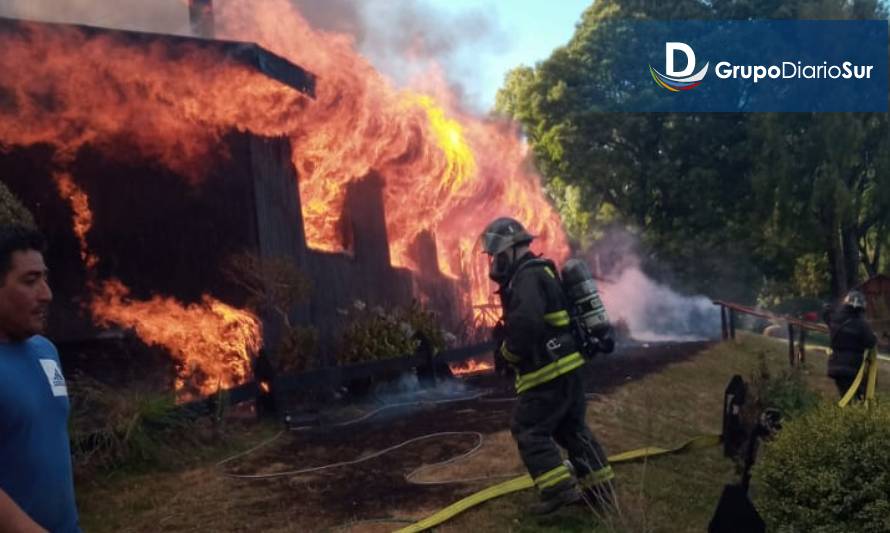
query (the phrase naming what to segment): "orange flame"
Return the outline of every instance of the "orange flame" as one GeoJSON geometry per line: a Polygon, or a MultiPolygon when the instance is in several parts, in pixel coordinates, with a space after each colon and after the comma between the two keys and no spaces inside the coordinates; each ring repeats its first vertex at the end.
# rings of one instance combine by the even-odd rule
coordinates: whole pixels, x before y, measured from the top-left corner
{"type": "Polygon", "coordinates": [[[81,147],[88,144],[112,157],[129,156],[129,150],[120,150],[121,139],[146,156],[154,158],[181,175],[196,181],[202,177],[205,159],[215,155],[218,137],[230,129],[249,130],[262,135],[278,136],[294,130],[306,98],[301,94],[218,52],[193,44],[172,44],[161,37],[146,44],[114,34],[87,34],[75,27],[49,26],[20,22],[21,31],[0,33],[0,72],[17,73],[0,79],[3,110],[0,114],[0,146],[48,143],[56,149],[56,159],[62,163],[70,161],[81,147]]]}
{"type": "Polygon", "coordinates": [[[166,348],[181,365],[175,389],[185,391],[194,386],[201,395],[210,395],[220,388],[226,389],[246,382],[250,374],[250,359],[262,346],[260,321],[250,313],[233,308],[206,295],[199,304],[184,305],[172,299],[157,296],[147,301],[137,301],[129,299],[129,290],[116,279],[103,284],[101,291],[92,302],[91,308],[98,321],[103,325],[117,324],[132,328],[145,343],[166,348]]]}
{"type": "Polygon", "coordinates": [[[56,173],[54,176],[60,195],[70,203],[74,212],[74,231],[80,245],[81,257],[88,270],[92,270],[96,265],[98,261],[97,257],[89,252],[86,236],[92,225],[92,213],[89,207],[89,201],[86,193],[77,186],[69,173],[56,173]]]}
{"type": "Polygon", "coordinates": [[[216,21],[218,34],[229,38],[252,41],[303,66],[320,76],[315,101],[303,111],[299,128],[291,132],[294,164],[300,175],[300,187],[307,240],[313,248],[331,251],[342,249],[337,227],[347,184],[375,169],[386,179],[384,194],[391,253],[395,265],[414,267],[408,251],[420,232],[431,229],[437,238],[442,272],[466,279],[469,303],[475,304],[491,303],[492,288],[486,274],[487,267],[476,249],[477,238],[486,223],[499,216],[513,216],[524,222],[539,238],[535,248],[558,261],[564,260],[569,249],[558,215],[545,198],[539,177],[528,165],[527,148],[512,125],[463,113],[437,71],[425,76],[426,94],[398,90],[356,52],[348,36],[314,30],[287,0],[269,0],[262,3],[232,0],[217,4],[216,21]]]}
{"type": "MultiPolygon", "coordinates": [[[[113,157],[123,155],[115,148],[123,138],[143,154],[155,157],[172,169],[194,181],[202,178],[203,161],[218,136],[228,129],[246,129],[273,137],[293,130],[294,111],[306,104],[304,95],[205,48],[185,44],[175,54],[161,38],[146,46],[115,35],[88,35],[75,28],[21,23],[22,32],[0,34],[0,71],[22,73],[4,77],[0,83],[6,112],[0,114],[0,146],[50,143],[56,150],[54,161],[62,167],[71,161],[79,149],[87,143],[113,157]],[[255,106],[276,111],[268,115],[249,111],[255,106]]],[[[206,295],[200,304],[182,305],[169,298],[156,297],[143,302],[127,299],[128,289],[116,280],[97,288],[91,307],[96,319],[104,325],[113,323],[131,327],[146,343],[163,346],[181,363],[176,390],[191,388],[204,395],[245,382],[250,374],[249,356],[260,348],[261,336],[260,322],[249,312],[236,310],[206,295]]],[[[92,271],[99,260],[90,252],[86,237],[93,223],[88,198],[67,172],[57,172],[54,178],[61,196],[70,202],[74,215],[74,228],[87,269],[92,271]]]]}
{"type": "MultiPolygon", "coordinates": [[[[420,88],[399,90],[356,52],[351,37],[314,30],[288,0],[222,0],[216,4],[216,26],[219,37],[256,43],[314,72],[319,77],[315,101],[226,57],[212,48],[196,44],[173,43],[161,37],[147,44],[117,35],[87,34],[74,27],[53,28],[23,23],[24,32],[0,35],[0,71],[23,74],[0,79],[0,96],[7,112],[0,112],[1,145],[49,143],[55,147],[57,162],[63,166],[86,144],[118,158],[129,152],[118,148],[123,138],[144,156],[154,157],[173,171],[195,181],[204,177],[204,161],[223,133],[234,129],[266,136],[289,136],[300,188],[307,241],[314,249],[341,250],[338,228],[347,185],[375,170],[385,178],[384,197],[392,259],[395,266],[416,267],[408,251],[421,231],[430,230],[436,236],[441,271],[460,280],[468,305],[495,304],[484,258],[477,250],[477,237],[487,222],[499,216],[516,216],[538,237],[534,248],[559,262],[567,257],[568,248],[558,215],[545,197],[540,179],[528,163],[528,149],[513,125],[463,112],[438,71],[429,72],[420,88]]],[[[491,323],[489,315],[476,310],[476,323],[491,323]]]]}
{"type": "MultiPolygon", "coordinates": [[[[171,298],[155,297],[148,301],[135,301],[129,298],[129,289],[116,279],[104,283],[95,293],[90,306],[94,317],[101,326],[116,324],[131,328],[147,344],[165,347],[180,364],[175,387],[185,399],[192,391],[206,397],[220,388],[229,388],[246,382],[250,374],[250,358],[257,353],[262,343],[260,321],[250,312],[237,310],[205,294],[200,304],[182,305],[171,298]]],[[[92,215],[87,194],[76,185],[69,174],[61,173],[55,176],[61,196],[70,201],[74,214],[74,230],[80,242],[82,258],[91,272],[99,260],[89,250],[86,237],[92,225],[92,215]]]]}
{"type": "Polygon", "coordinates": [[[493,371],[494,366],[490,361],[483,360],[470,359],[461,363],[449,363],[449,367],[452,373],[457,376],[469,375],[493,371]]]}

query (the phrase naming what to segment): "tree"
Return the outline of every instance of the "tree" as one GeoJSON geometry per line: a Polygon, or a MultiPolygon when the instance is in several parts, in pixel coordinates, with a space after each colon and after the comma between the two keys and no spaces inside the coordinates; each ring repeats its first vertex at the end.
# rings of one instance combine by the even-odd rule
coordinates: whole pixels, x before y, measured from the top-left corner
{"type": "Polygon", "coordinates": [[[734,279],[745,288],[720,295],[751,299],[761,282],[780,283],[812,295],[821,286],[813,265],[828,264],[833,292],[838,295],[859,279],[859,264],[871,275],[886,264],[888,197],[888,135],[886,114],[800,114],[606,113],[613,103],[628,98],[627,85],[646,82],[652,87],[635,86],[643,95],[658,88],[648,80],[614,80],[610,65],[635,61],[615,41],[624,20],[791,18],[887,18],[885,7],[875,0],[780,1],[776,0],[730,0],[662,2],[603,0],[586,9],[571,41],[534,67],[521,66],[509,73],[497,98],[496,111],[522,122],[547,188],[565,220],[569,235],[582,244],[594,230],[603,209],[610,213],[609,222],[620,221],[636,229],[649,249],[648,265],[666,265],[687,287],[702,290],[725,285],[734,279]]]}
{"type": "MultiPolygon", "coordinates": [[[[607,223],[619,220],[636,228],[650,251],[649,263],[666,265],[690,288],[713,286],[721,276],[740,276],[754,282],[744,255],[751,248],[747,221],[751,211],[745,200],[751,196],[746,179],[749,164],[742,115],[647,113],[608,113],[602,111],[626,95],[620,88],[633,82],[612,80],[609,64],[634,61],[623,47],[614,46],[616,33],[622,32],[622,19],[703,19],[711,16],[707,3],[690,0],[672,3],[597,1],[584,14],[571,41],[534,68],[520,67],[509,73],[497,98],[496,111],[522,122],[549,191],[564,218],[568,232],[577,242],[584,243],[598,222],[607,223]]],[[[647,90],[658,90],[650,81],[640,77],[647,90]]]]}
{"type": "Polygon", "coordinates": [[[762,156],[758,161],[754,176],[758,186],[759,210],[771,233],[787,241],[796,237],[797,244],[788,246],[793,256],[820,251],[827,255],[833,296],[839,297],[860,281],[862,268],[868,275],[875,275],[880,264],[884,231],[890,222],[890,196],[887,191],[890,168],[886,152],[890,147],[888,124],[886,114],[807,114],[798,116],[766,115],[752,122],[750,134],[762,156]]]}

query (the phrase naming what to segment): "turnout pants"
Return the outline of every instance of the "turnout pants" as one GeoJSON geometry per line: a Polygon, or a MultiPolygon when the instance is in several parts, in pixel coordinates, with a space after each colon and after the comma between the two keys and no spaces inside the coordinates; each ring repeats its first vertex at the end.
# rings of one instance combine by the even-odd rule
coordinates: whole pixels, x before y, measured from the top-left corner
{"type": "Polygon", "coordinates": [[[606,455],[587,425],[585,420],[586,404],[582,378],[579,372],[575,371],[525,391],[520,396],[513,417],[511,431],[517,443],[521,457],[543,498],[547,498],[574,485],[571,470],[564,464],[557,444],[566,450],[581,488],[594,490],[614,477],[606,455]]]}

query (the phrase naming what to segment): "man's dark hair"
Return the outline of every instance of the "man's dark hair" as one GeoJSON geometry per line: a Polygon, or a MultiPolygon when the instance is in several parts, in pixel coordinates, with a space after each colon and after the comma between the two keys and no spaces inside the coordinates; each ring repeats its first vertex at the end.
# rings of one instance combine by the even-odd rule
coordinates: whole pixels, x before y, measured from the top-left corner
{"type": "Polygon", "coordinates": [[[13,224],[0,224],[0,284],[4,280],[6,276],[12,268],[12,256],[14,252],[32,250],[44,253],[46,248],[46,241],[40,232],[35,229],[23,225],[13,224]]]}

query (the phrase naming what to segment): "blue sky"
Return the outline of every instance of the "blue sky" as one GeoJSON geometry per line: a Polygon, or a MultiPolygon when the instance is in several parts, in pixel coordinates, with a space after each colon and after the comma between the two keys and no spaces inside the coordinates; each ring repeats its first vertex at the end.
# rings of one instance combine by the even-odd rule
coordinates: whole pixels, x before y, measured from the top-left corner
{"type": "Polygon", "coordinates": [[[471,94],[485,109],[493,105],[496,92],[501,85],[506,72],[520,64],[532,65],[548,57],[553,49],[568,42],[583,11],[591,4],[593,0],[429,0],[432,5],[447,11],[457,11],[471,9],[480,9],[492,13],[492,17],[507,34],[508,38],[500,50],[482,50],[481,55],[469,52],[462,59],[482,65],[477,77],[459,80],[471,94]]]}

